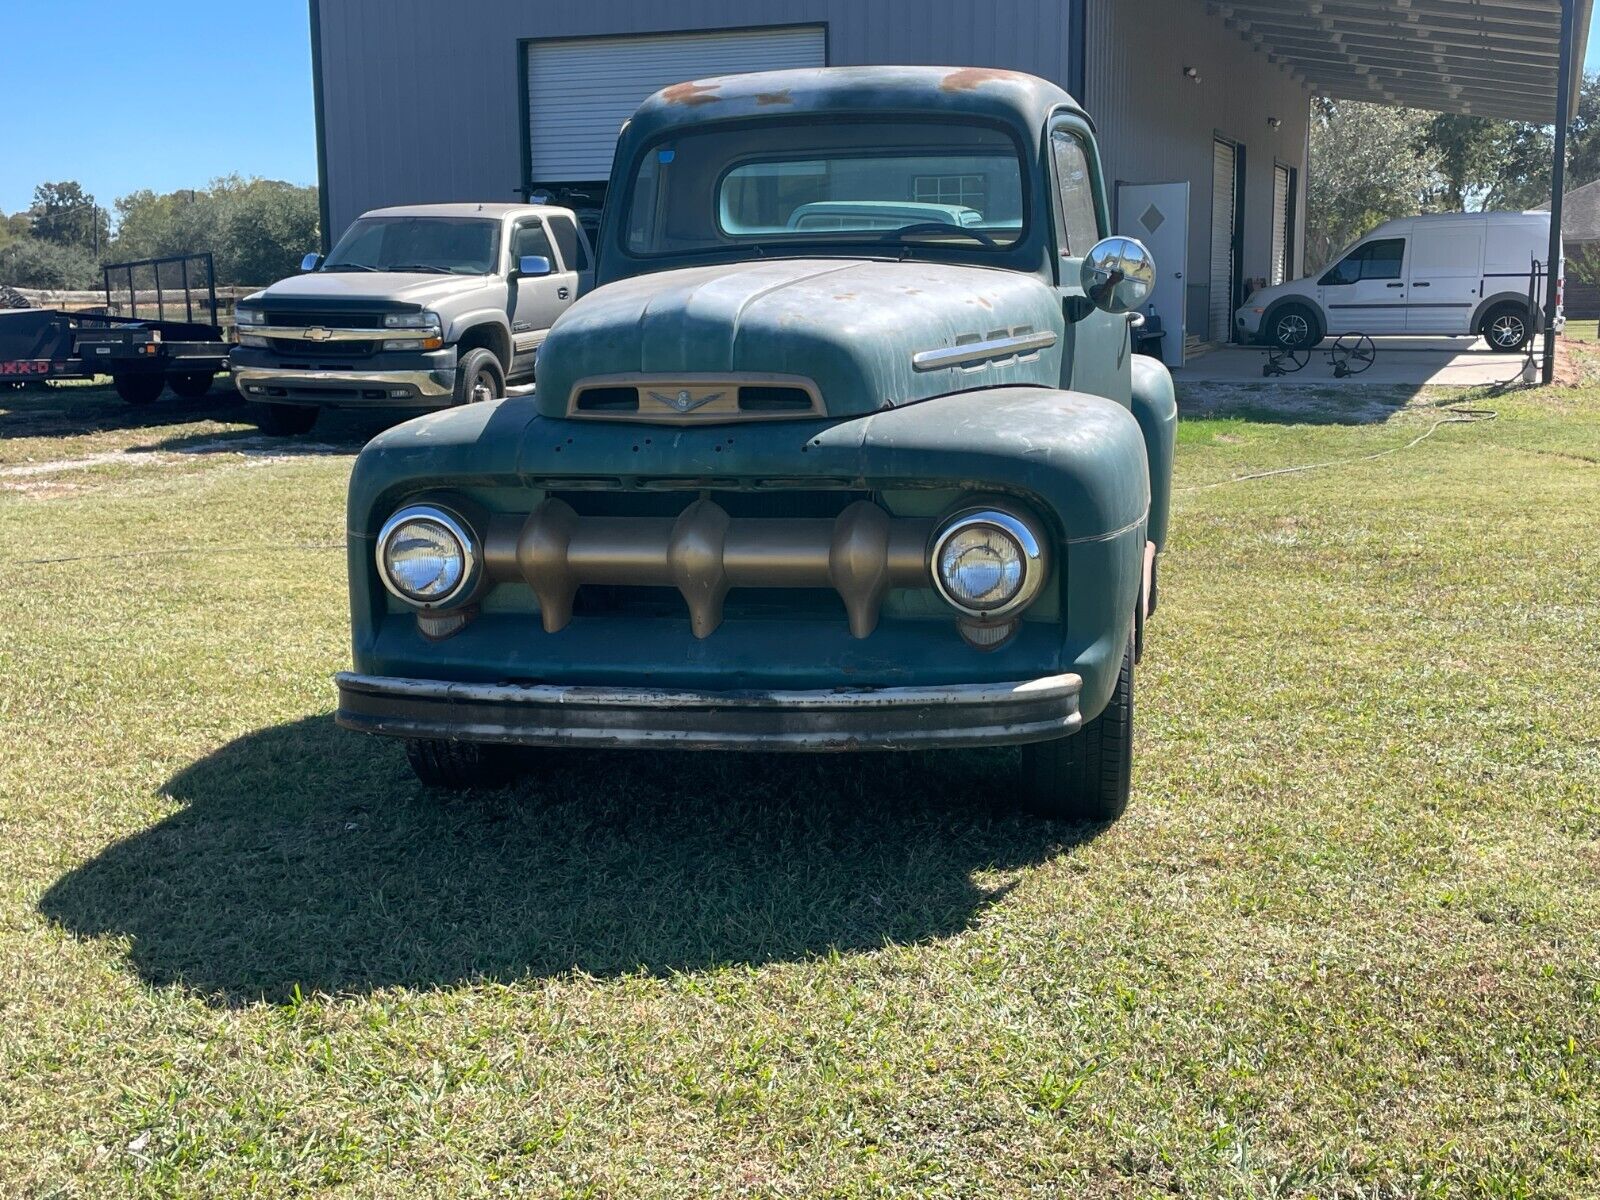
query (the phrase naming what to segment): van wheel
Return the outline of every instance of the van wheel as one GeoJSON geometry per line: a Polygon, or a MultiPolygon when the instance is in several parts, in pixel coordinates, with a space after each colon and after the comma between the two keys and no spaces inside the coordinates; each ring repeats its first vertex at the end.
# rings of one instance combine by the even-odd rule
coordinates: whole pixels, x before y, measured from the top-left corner
{"type": "Polygon", "coordinates": [[[262,405],[258,423],[261,432],[274,436],[292,436],[307,433],[315,424],[321,411],[315,405],[273,404],[262,405]]]}
{"type": "Polygon", "coordinates": [[[113,375],[113,385],[120,398],[130,405],[139,406],[150,404],[160,396],[166,384],[165,378],[158,374],[144,374],[128,375],[113,375]]]}
{"type": "Polygon", "coordinates": [[[513,750],[503,746],[434,739],[407,739],[405,745],[407,760],[418,780],[427,786],[452,791],[502,786],[514,780],[516,763],[513,750]]]}
{"type": "Polygon", "coordinates": [[[1131,642],[1125,651],[1114,692],[1104,711],[1072,736],[1023,746],[1021,802],[1032,812],[1052,819],[1101,823],[1115,821],[1125,812],[1130,796],[1133,741],[1133,696],[1134,650],[1131,642]]]}
{"type": "Polygon", "coordinates": [[[468,351],[460,360],[457,367],[454,400],[455,405],[478,402],[499,398],[505,396],[505,382],[504,373],[499,361],[491,351],[481,348],[468,351]]]}
{"type": "Polygon", "coordinates": [[[1480,332],[1492,350],[1507,353],[1521,352],[1533,338],[1533,329],[1525,305],[1508,302],[1494,307],[1485,316],[1480,327],[1480,332]]]}
{"type": "Polygon", "coordinates": [[[1315,313],[1306,306],[1298,304],[1288,304],[1279,309],[1272,315],[1267,331],[1267,339],[1270,344],[1288,349],[1311,348],[1323,339],[1323,335],[1315,313]]]}

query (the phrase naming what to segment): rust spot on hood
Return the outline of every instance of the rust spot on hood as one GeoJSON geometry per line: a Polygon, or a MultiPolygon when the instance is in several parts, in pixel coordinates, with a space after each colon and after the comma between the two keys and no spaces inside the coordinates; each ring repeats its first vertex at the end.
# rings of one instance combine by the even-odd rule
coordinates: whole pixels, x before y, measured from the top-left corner
{"type": "Polygon", "coordinates": [[[970,67],[952,71],[944,77],[940,84],[941,90],[948,92],[971,91],[984,83],[1026,78],[1018,72],[997,68],[984,68],[970,67]]]}
{"type": "Polygon", "coordinates": [[[665,103],[692,106],[700,106],[718,101],[720,97],[715,94],[721,84],[687,81],[667,87],[662,94],[665,103]]]}
{"type": "Polygon", "coordinates": [[[755,99],[758,106],[767,106],[793,103],[791,90],[786,88],[778,91],[756,93],[755,99]]]}

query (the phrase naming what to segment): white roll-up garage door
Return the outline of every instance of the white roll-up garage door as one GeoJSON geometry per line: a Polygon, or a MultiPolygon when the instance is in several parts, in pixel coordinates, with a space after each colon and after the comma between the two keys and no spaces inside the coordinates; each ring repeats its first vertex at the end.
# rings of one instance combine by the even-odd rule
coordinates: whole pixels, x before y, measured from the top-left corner
{"type": "Polygon", "coordinates": [[[1231,143],[1217,138],[1214,142],[1214,166],[1210,248],[1209,335],[1214,342],[1229,342],[1233,309],[1235,220],[1237,211],[1236,188],[1236,147],[1231,143]]]}
{"type": "Polygon", "coordinates": [[[826,51],[822,26],[529,42],[527,49],[526,99],[529,115],[531,182],[544,183],[604,180],[608,177],[619,128],[645,98],[661,88],[686,80],[751,71],[825,66],[826,51]]]}

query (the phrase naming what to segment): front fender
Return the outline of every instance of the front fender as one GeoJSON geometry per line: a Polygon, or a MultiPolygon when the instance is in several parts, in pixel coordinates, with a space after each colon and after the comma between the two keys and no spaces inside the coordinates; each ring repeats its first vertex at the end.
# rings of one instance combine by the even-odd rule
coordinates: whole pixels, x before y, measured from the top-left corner
{"type": "Polygon", "coordinates": [[[1141,354],[1134,357],[1132,372],[1132,410],[1143,433],[1150,477],[1150,504],[1148,536],[1158,551],[1165,548],[1168,537],[1177,416],[1175,389],[1171,374],[1162,362],[1141,354]]]}

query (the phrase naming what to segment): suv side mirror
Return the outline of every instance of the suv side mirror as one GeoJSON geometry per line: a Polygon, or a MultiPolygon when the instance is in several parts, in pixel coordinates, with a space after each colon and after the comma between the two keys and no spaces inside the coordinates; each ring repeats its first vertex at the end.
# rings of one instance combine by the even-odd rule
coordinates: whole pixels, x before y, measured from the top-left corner
{"type": "Polygon", "coordinates": [[[300,266],[302,272],[312,272],[317,270],[323,262],[323,255],[313,252],[305,255],[302,260],[300,266]]]}
{"type": "Polygon", "coordinates": [[[1080,270],[1080,282],[1085,295],[1094,306],[1108,313],[1124,314],[1139,308],[1150,296],[1155,284],[1155,263],[1148,249],[1136,239],[1114,236],[1097,242],[1083,259],[1080,270]]]}
{"type": "Polygon", "coordinates": [[[520,257],[518,261],[516,274],[521,277],[539,277],[551,275],[553,269],[551,261],[548,257],[539,255],[529,255],[520,257]]]}

